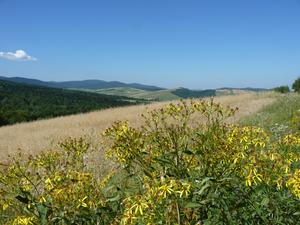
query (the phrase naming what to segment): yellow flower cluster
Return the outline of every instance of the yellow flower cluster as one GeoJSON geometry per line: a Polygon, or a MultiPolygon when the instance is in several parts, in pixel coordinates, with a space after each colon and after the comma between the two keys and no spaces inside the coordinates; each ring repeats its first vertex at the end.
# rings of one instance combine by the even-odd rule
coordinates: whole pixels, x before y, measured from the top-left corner
{"type": "MultiPolygon", "coordinates": [[[[192,186],[191,183],[180,181],[173,179],[160,179],[159,183],[154,182],[150,183],[147,182],[145,193],[142,195],[138,195],[133,197],[129,197],[124,200],[125,208],[122,219],[121,220],[121,224],[136,224],[139,218],[143,217],[143,222],[146,224],[153,224],[153,216],[156,210],[162,206],[166,208],[172,208],[177,201],[177,196],[180,200],[180,198],[188,198],[191,193],[192,186]],[[174,198],[171,202],[172,196],[174,198]]],[[[149,181],[149,178],[145,177],[144,178],[145,181],[149,181]]]]}
{"type": "Polygon", "coordinates": [[[290,188],[290,189],[294,195],[298,197],[300,200],[300,169],[299,169],[295,171],[290,177],[287,182],[287,187],[290,188]]]}
{"type": "MultiPolygon", "coordinates": [[[[294,170],[293,166],[300,158],[299,148],[300,138],[294,135],[289,135],[278,141],[274,141],[269,134],[259,127],[228,125],[225,120],[234,114],[237,109],[224,108],[212,101],[189,101],[183,101],[177,104],[170,104],[160,109],[151,111],[145,117],[145,125],[138,129],[131,128],[127,122],[117,122],[105,132],[105,136],[110,138],[110,149],[107,153],[119,163],[131,169],[137,174],[146,173],[150,180],[144,178],[142,192],[135,196],[128,197],[124,202],[125,209],[121,221],[125,224],[155,224],[154,215],[158,216],[157,211],[160,207],[165,207],[164,216],[178,208],[176,201],[190,198],[192,194],[192,187],[198,184],[181,181],[181,177],[193,177],[201,175],[221,179],[232,176],[244,183],[246,187],[256,188],[259,184],[273,186],[279,189],[288,187],[298,198],[295,176],[291,176],[294,170]],[[200,113],[201,117],[193,117],[195,113],[200,113]],[[194,120],[194,118],[200,118],[201,123],[194,120]],[[175,176],[168,177],[169,173],[175,176]]],[[[167,218],[177,217],[170,214],[167,218]]]]}
{"type": "Polygon", "coordinates": [[[116,159],[117,162],[123,165],[125,165],[131,162],[136,156],[140,154],[143,149],[143,143],[141,137],[141,132],[136,129],[129,127],[129,126],[128,122],[116,122],[112,127],[107,129],[104,133],[104,135],[109,137],[114,138],[115,142],[111,148],[106,152],[106,156],[109,158],[116,159]]]}
{"type": "Polygon", "coordinates": [[[12,223],[12,225],[32,225],[36,224],[34,217],[18,216],[17,219],[16,217],[12,223]]]}
{"type": "Polygon", "coordinates": [[[102,191],[103,185],[106,185],[111,176],[108,176],[105,181],[97,178],[88,168],[84,162],[83,157],[87,150],[88,145],[84,143],[82,139],[74,140],[68,139],[66,143],[61,144],[62,148],[60,152],[51,151],[42,153],[34,157],[30,156],[28,161],[24,160],[19,160],[0,173],[0,213],[8,215],[6,224],[18,224],[27,225],[36,224],[43,220],[58,220],[63,221],[75,218],[83,208],[91,215],[96,215],[98,210],[106,204],[102,191]]]}
{"type": "Polygon", "coordinates": [[[251,127],[245,126],[247,127],[233,127],[233,128],[229,134],[227,139],[229,144],[234,144],[235,146],[239,143],[244,147],[242,148],[246,150],[252,147],[265,147],[268,142],[269,142],[269,138],[265,131],[260,128],[255,127],[251,127]]]}
{"type": "MultiPolygon", "coordinates": [[[[74,224],[190,224],[204,223],[213,211],[223,210],[220,214],[229,215],[230,208],[237,208],[230,202],[241,197],[241,202],[248,202],[249,194],[262,188],[280,191],[288,191],[300,200],[300,137],[292,133],[276,141],[264,130],[257,127],[230,125],[226,123],[226,119],[234,114],[236,109],[225,108],[212,101],[197,101],[191,100],[167,105],[161,109],[153,110],[146,115],[144,125],[139,128],[130,127],[128,122],[116,122],[104,132],[105,139],[103,143],[108,147],[107,156],[113,159],[119,167],[100,180],[85,161],[89,145],[82,139],[69,139],[60,145],[62,151],[45,152],[26,161],[19,160],[0,174],[0,212],[12,216],[7,220],[9,224],[36,224],[47,215],[46,219],[57,224],[70,220],[74,224]],[[229,195],[221,201],[217,201],[223,194],[229,195]],[[201,117],[194,117],[197,112],[201,117]],[[208,207],[214,210],[208,212],[208,207]]],[[[262,206],[262,211],[268,206],[262,206]]]]}
{"type": "Polygon", "coordinates": [[[297,136],[292,134],[288,134],[290,135],[286,135],[283,139],[282,142],[284,145],[293,146],[300,147],[300,137],[297,136]]]}

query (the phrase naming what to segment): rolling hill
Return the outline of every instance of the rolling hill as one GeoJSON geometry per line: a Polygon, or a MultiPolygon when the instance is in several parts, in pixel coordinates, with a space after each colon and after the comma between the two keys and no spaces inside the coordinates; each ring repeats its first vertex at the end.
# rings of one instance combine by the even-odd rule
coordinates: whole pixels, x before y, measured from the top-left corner
{"type": "Polygon", "coordinates": [[[24,84],[0,80],[0,126],[3,125],[13,124],[19,122],[37,120],[37,119],[54,117],[78,113],[89,112],[89,111],[107,108],[119,106],[131,105],[141,103],[146,101],[125,97],[104,95],[86,92],[60,89],[24,84]]]}
{"type": "Polygon", "coordinates": [[[267,89],[262,89],[240,88],[226,88],[216,89],[196,90],[192,90],[185,88],[169,89],[154,91],[148,91],[132,88],[109,88],[105,89],[98,89],[94,90],[90,89],[86,89],[84,90],[101,94],[114,95],[130,97],[150,100],[153,101],[165,101],[181,99],[192,98],[199,98],[219,96],[226,95],[235,95],[243,93],[252,93],[264,91],[267,91],[267,89]]]}
{"type": "Polygon", "coordinates": [[[50,81],[43,81],[36,79],[31,79],[20,77],[8,77],[0,76],[0,80],[4,80],[9,81],[26,84],[43,86],[55,88],[76,89],[93,89],[114,88],[121,88],[119,87],[128,88],[134,88],[143,90],[148,91],[152,91],[163,90],[164,88],[136,83],[129,83],[129,84],[116,81],[91,80],[73,81],[56,82],[50,81]]]}
{"type": "Polygon", "coordinates": [[[153,101],[166,101],[179,99],[184,98],[182,99],[189,98],[199,98],[215,96],[216,94],[216,90],[192,90],[185,88],[169,89],[153,91],[147,91],[139,89],[133,88],[110,88],[106,89],[98,89],[94,90],[90,89],[85,89],[85,91],[89,91],[101,94],[114,95],[130,97],[150,100],[153,101]]]}
{"type": "Polygon", "coordinates": [[[152,91],[147,91],[139,89],[133,88],[110,88],[106,89],[88,90],[85,91],[91,91],[100,94],[114,95],[130,97],[137,98],[145,99],[155,101],[165,101],[178,99],[179,97],[173,94],[172,93],[173,90],[169,89],[164,90],[152,91]]]}
{"type": "Polygon", "coordinates": [[[161,88],[156,86],[152,86],[135,83],[128,84],[117,81],[110,81],[110,82],[99,80],[68,81],[62,82],[48,82],[35,79],[30,79],[22,77],[6,77],[0,76],[0,80],[3,80],[32,85],[36,85],[55,88],[59,88],[92,92],[100,94],[122,96],[134,98],[144,99],[154,101],[164,101],[189,98],[197,98],[210,97],[222,95],[229,95],[238,94],[242,92],[254,92],[267,91],[267,89],[255,88],[231,88],[227,87],[215,89],[197,90],[191,90],[186,88],[180,87],[182,88],[169,89],[161,88]]]}

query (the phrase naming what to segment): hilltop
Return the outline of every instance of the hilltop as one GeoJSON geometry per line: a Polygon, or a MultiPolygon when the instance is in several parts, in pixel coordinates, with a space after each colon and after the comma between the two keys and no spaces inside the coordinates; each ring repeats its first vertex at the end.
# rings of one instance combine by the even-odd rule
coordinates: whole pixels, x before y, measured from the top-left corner
{"type": "Polygon", "coordinates": [[[185,88],[169,89],[153,91],[147,91],[139,89],[133,88],[110,88],[106,89],[88,90],[85,91],[89,91],[101,94],[116,95],[136,98],[145,99],[153,101],[166,101],[179,99],[194,98],[199,98],[216,96],[216,90],[192,90],[185,88]]]}
{"type": "Polygon", "coordinates": [[[244,93],[255,93],[264,91],[268,91],[267,89],[245,88],[223,88],[215,89],[195,90],[191,90],[183,87],[172,89],[168,89],[153,91],[147,91],[139,89],[133,88],[124,88],[116,88],[94,89],[96,90],[88,89],[83,89],[86,91],[93,92],[101,94],[114,95],[130,97],[144,99],[154,101],[167,101],[180,99],[193,98],[201,98],[218,96],[225,95],[234,95],[244,93]]]}
{"type": "Polygon", "coordinates": [[[246,92],[255,92],[268,91],[268,89],[247,87],[245,88],[234,88],[228,87],[213,89],[193,90],[183,87],[168,89],[155,86],[133,83],[129,84],[116,81],[90,80],[76,81],[54,82],[43,81],[35,79],[30,79],[22,77],[1,77],[0,75],[0,79],[19,83],[49,87],[75,90],[98,93],[99,94],[112,95],[123,96],[133,98],[146,99],[152,101],[166,101],[179,99],[192,98],[197,98],[210,97],[222,95],[231,95],[238,94],[246,92]]]}
{"type": "Polygon", "coordinates": [[[134,88],[143,90],[148,91],[152,91],[163,90],[164,88],[136,83],[129,83],[129,84],[117,81],[113,81],[93,80],[71,81],[56,82],[52,81],[43,81],[36,79],[30,79],[22,77],[8,77],[0,76],[0,80],[5,80],[19,83],[49,87],[55,88],[76,89],[93,89],[114,88],[121,88],[119,87],[128,88],[134,88]]]}

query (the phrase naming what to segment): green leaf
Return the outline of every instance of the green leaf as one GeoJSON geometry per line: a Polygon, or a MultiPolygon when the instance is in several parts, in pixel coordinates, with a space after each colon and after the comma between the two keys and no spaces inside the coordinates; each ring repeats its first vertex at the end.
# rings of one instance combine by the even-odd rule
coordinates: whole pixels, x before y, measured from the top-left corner
{"type": "Polygon", "coordinates": [[[205,190],[206,189],[211,185],[209,184],[205,184],[200,190],[195,193],[201,195],[205,190]]]}
{"type": "Polygon", "coordinates": [[[201,186],[205,183],[213,179],[212,177],[207,177],[205,178],[201,181],[199,185],[201,186]]]}
{"type": "Polygon", "coordinates": [[[266,206],[268,205],[270,200],[268,200],[270,199],[266,197],[262,200],[261,205],[266,206]]]}
{"type": "Polygon", "coordinates": [[[48,208],[42,204],[38,204],[37,207],[38,213],[39,211],[40,220],[40,224],[42,225],[46,225],[47,223],[47,216],[48,208]]]}
{"type": "Polygon", "coordinates": [[[103,190],[106,192],[107,192],[113,189],[114,187],[115,189],[115,185],[111,185],[109,186],[104,188],[103,190]]]}
{"type": "Polygon", "coordinates": [[[186,204],[184,208],[198,208],[202,206],[201,204],[193,202],[190,202],[186,204]]]}
{"type": "Polygon", "coordinates": [[[119,200],[120,199],[120,195],[119,194],[116,196],[108,199],[109,202],[114,202],[119,200]]]}
{"type": "Polygon", "coordinates": [[[159,158],[155,158],[155,162],[156,161],[163,164],[172,164],[172,160],[171,162],[170,159],[159,158]]]}

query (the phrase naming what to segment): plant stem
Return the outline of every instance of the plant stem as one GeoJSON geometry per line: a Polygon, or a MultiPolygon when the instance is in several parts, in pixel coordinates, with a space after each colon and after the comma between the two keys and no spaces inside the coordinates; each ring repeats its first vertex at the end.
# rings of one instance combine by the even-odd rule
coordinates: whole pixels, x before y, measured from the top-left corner
{"type": "Polygon", "coordinates": [[[177,201],[176,203],[177,217],[177,221],[178,225],[182,224],[181,223],[180,218],[180,213],[178,203],[177,201]]]}

